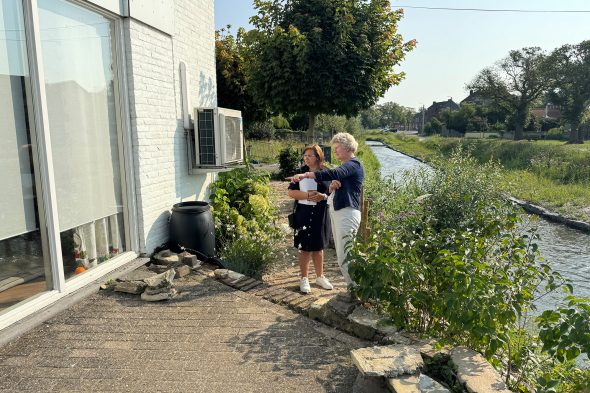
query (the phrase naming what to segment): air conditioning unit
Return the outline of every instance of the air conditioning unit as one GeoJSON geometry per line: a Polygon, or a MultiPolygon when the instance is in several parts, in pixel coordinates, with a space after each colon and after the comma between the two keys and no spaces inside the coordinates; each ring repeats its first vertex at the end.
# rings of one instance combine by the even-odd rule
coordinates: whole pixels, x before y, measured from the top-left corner
{"type": "Polygon", "coordinates": [[[190,173],[200,174],[207,171],[234,167],[244,163],[244,139],[241,112],[237,110],[218,108],[194,108],[194,130],[189,131],[188,135],[189,169],[190,173]]]}

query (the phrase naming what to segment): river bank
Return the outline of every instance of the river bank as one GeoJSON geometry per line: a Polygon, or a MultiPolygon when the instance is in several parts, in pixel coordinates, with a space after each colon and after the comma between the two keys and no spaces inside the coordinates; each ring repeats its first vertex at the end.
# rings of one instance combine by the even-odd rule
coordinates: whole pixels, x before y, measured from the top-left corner
{"type": "MultiPolygon", "coordinates": [[[[523,201],[522,206],[529,212],[544,215],[550,220],[564,223],[574,228],[590,231],[590,188],[586,183],[586,160],[590,164],[590,147],[575,147],[571,150],[578,156],[582,155],[582,161],[577,157],[576,165],[580,166],[578,175],[575,169],[570,168],[573,164],[569,162],[567,171],[571,172],[567,179],[555,180],[559,175],[552,173],[547,169],[534,171],[525,167],[532,164],[536,168],[542,165],[547,166],[556,159],[557,153],[552,157],[546,157],[547,163],[538,163],[544,155],[550,155],[551,147],[543,146],[534,154],[530,152],[522,153],[524,157],[515,157],[519,154],[517,149],[510,154],[497,152],[492,156],[490,145],[486,144],[484,152],[476,153],[473,141],[465,142],[464,146],[456,137],[452,142],[442,141],[440,137],[430,141],[421,140],[417,137],[379,133],[368,133],[363,135],[364,139],[380,141],[393,149],[423,162],[430,162],[438,157],[448,155],[452,150],[450,146],[460,145],[465,149],[471,151],[473,155],[481,161],[495,157],[505,168],[504,181],[511,195],[519,201],[523,201]],[[443,142],[450,144],[442,146],[443,142]]],[[[563,149],[556,145],[555,149],[563,149]]],[[[499,146],[495,146],[495,150],[499,150],[499,146]]]]}

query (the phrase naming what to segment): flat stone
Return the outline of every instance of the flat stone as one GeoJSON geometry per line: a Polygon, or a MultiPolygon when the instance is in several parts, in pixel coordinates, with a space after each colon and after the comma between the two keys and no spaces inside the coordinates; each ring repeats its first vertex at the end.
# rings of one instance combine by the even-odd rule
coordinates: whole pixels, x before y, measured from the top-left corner
{"type": "Polygon", "coordinates": [[[328,307],[329,307],[337,314],[341,316],[346,318],[357,306],[359,302],[350,298],[349,294],[339,294],[333,297],[328,303],[328,307]]]}
{"type": "Polygon", "coordinates": [[[190,254],[186,253],[189,255],[183,255],[181,259],[181,263],[183,263],[183,264],[194,268],[199,267],[201,266],[202,262],[198,260],[197,256],[190,254]]]}
{"type": "Polygon", "coordinates": [[[153,302],[173,299],[177,294],[177,290],[174,288],[172,288],[168,291],[152,295],[145,292],[141,294],[141,299],[145,301],[153,302]]]}
{"type": "Polygon", "coordinates": [[[119,292],[134,294],[141,294],[148,285],[143,281],[123,281],[117,283],[114,287],[114,291],[119,292]]]}
{"type": "Polygon", "coordinates": [[[324,313],[325,307],[325,306],[328,302],[331,299],[327,298],[320,298],[311,304],[308,310],[308,314],[309,318],[317,320],[321,320],[322,317],[324,313]]]}
{"type": "Polygon", "coordinates": [[[214,274],[215,278],[219,279],[223,279],[227,278],[230,270],[226,269],[216,269],[215,271],[214,269],[214,274]]]}
{"type": "Polygon", "coordinates": [[[163,273],[164,272],[170,269],[172,267],[169,265],[164,265],[152,264],[147,268],[151,271],[157,274],[163,273]]]}
{"type": "Polygon", "coordinates": [[[179,263],[179,257],[177,254],[173,253],[168,250],[164,250],[154,255],[153,259],[156,261],[156,264],[164,265],[168,265],[172,264],[179,263]]]}
{"type": "Polygon", "coordinates": [[[358,337],[370,340],[377,334],[384,336],[390,335],[396,333],[397,329],[393,326],[385,324],[387,321],[379,316],[374,312],[365,308],[359,304],[347,318],[352,322],[351,327],[353,329],[352,333],[358,337]]]}
{"type": "Polygon", "coordinates": [[[368,377],[359,372],[353,386],[352,393],[389,393],[387,386],[383,377],[368,377]]]}
{"type": "Polygon", "coordinates": [[[451,358],[457,369],[457,376],[459,381],[464,384],[468,392],[475,393],[496,393],[500,392],[505,393],[510,393],[505,384],[502,380],[500,375],[485,359],[481,354],[465,347],[459,347],[452,350],[450,354],[451,358]]]}
{"type": "Polygon", "coordinates": [[[391,345],[389,346],[379,346],[356,349],[351,352],[353,362],[364,376],[381,376],[391,378],[406,374],[413,374],[418,372],[424,365],[420,353],[416,348],[402,345],[391,345]]]}
{"type": "Polygon", "coordinates": [[[167,284],[171,284],[174,277],[176,273],[174,269],[170,269],[163,273],[155,275],[155,276],[144,279],[144,282],[149,286],[153,287],[166,286],[167,284]]]}
{"type": "Polygon", "coordinates": [[[397,393],[449,393],[449,390],[439,383],[431,378],[423,374],[418,375],[411,375],[403,376],[391,379],[387,379],[387,384],[392,392],[397,393]]]}
{"type": "Polygon", "coordinates": [[[190,267],[186,265],[181,265],[174,268],[175,272],[175,278],[180,278],[188,275],[191,271],[190,267]]]}
{"type": "Polygon", "coordinates": [[[173,287],[170,285],[166,285],[168,286],[160,287],[147,287],[144,292],[145,293],[148,295],[154,295],[162,293],[169,292],[173,287]]]}

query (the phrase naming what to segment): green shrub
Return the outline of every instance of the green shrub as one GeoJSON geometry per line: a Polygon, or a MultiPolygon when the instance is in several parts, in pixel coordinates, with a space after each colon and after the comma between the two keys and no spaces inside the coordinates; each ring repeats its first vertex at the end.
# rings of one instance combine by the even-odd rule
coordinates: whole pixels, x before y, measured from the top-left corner
{"type": "Polygon", "coordinates": [[[296,148],[289,146],[289,147],[282,149],[279,154],[279,178],[283,179],[296,174],[301,165],[301,154],[296,148]]]}
{"type": "Polygon", "coordinates": [[[579,299],[567,308],[544,313],[539,321],[540,340],[531,329],[530,322],[536,297],[558,290],[572,291],[565,280],[539,259],[535,232],[522,223],[522,214],[507,201],[502,184],[501,168],[491,161],[481,166],[474,157],[459,150],[451,153],[448,159],[436,161],[432,171],[421,171],[407,177],[404,183],[383,182],[368,189],[372,202],[370,216],[372,234],[366,242],[356,241],[351,244],[349,272],[357,285],[354,290],[362,300],[370,300],[389,316],[392,322],[401,328],[436,337],[443,343],[468,346],[484,354],[494,366],[503,369],[506,380],[514,391],[530,392],[532,387],[548,390],[551,386],[565,388],[566,378],[557,379],[556,367],[569,368],[568,375],[574,375],[577,369],[567,362],[582,352],[590,352],[589,304],[579,299]]]}
{"type": "Polygon", "coordinates": [[[241,168],[226,172],[220,173],[218,178],[211,186],[211,193],[210,198],[214,216],[217,248],[220,252],[221,257],[228,262],[231,268],[242,273],[256,276],[260,276],[273,262],[278,243],[282,239],[283,235],[276,225],[278,217],[276,210],[270,200],[269,174],[251,171],[246,168],[241,168]],[[249,241],[253,246],[248,245],[249,241]]]}
{"type": "Polygon", "coordinates": [[[560,128],[552,128],[547,131],[546,139],[555,140],[564,140],[565,138],[563,130],[560,128]]]}
{"type": "Polygon", "coordinates": [[[271,118],[273,127],[276,129],[291,129],[290,125],[288,120],[280,114],[271,118]]]}
{"type": "Polygon", "coordinates": [[[245,134],[246,139],[252,139],[257,140],[268,139],[266,140],[272,139],[274,135],[275,129],[271,120],[263,121],[254,122],[247,127],[245,134]]]}

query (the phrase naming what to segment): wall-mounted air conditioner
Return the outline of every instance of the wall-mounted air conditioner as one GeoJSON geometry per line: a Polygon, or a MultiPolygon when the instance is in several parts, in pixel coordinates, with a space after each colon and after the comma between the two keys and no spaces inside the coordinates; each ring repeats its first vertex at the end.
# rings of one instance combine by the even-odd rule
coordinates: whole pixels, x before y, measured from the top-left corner
{"type": "Polygon", "coordinates": [[[243,164],[244,158],[244,141],[241,111],[222,108],[195,108],[193,120],[194,124],[194,130],[188,130],[189,173],[201,173],[212,170],[221,169],[243,164]]]}

